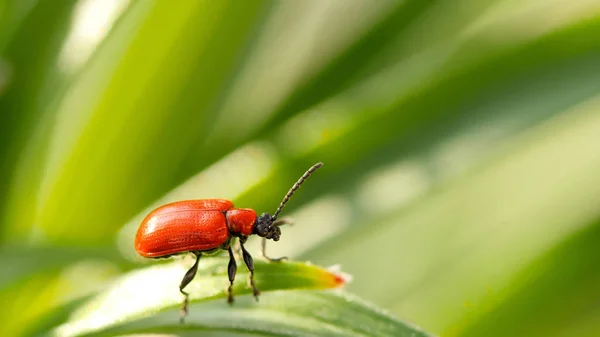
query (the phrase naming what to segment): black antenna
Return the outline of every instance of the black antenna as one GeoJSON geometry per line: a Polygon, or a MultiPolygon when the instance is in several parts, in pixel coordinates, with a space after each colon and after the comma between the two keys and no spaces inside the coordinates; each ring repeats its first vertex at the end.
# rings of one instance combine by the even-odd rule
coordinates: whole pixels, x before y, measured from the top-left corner
{"type": "Polygon", "coordinates": [[[292,187],[287,193],[280,204],[276,211],[272,217],[272,221],[276,220],[279,214],[294,193],[305,181],[308,177],[318,169],[323,166],[323,162],[318,162],[306,171],[292,187]]]}

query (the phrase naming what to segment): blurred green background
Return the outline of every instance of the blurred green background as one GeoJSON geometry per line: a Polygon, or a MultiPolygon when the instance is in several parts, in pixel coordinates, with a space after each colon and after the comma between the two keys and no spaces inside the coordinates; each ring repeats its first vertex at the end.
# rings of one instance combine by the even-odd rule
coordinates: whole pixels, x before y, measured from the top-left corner
{"type": "Polygon", "coordinates": [[[326,165],[307,182],[283,212],[298,224],[284,229],[281,242],[269,245],[269,253],[326,265],[340,264],[354,278],[347,290],[440,336],[599,336],[600,327],[600,0],[403,0],[206,1],[98,0],[0,0],[0,272],[0,329],[7,336],[24,336],[65,319],[80,297],[106,288],[115,277],[144,263],[133,251],[133,236],[146,211],[165,202],[184,199],[220,197],[261,212],[273,212],[288,188],[311,164],[322,160],[326,165]]]}

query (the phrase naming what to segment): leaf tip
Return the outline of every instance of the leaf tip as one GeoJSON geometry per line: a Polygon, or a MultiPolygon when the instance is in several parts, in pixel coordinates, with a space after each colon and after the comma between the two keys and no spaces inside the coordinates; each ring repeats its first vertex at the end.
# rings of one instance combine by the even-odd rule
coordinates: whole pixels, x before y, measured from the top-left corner
{"type": "Polygon", "coordinates": [[[331,266],[327,268],[327,271],[333,276],[334,280],[335,287],[341,287],[351,282],[352,280],[352,275],[346,273],[341,270],[341,266],[338,264],[331,266]]]}

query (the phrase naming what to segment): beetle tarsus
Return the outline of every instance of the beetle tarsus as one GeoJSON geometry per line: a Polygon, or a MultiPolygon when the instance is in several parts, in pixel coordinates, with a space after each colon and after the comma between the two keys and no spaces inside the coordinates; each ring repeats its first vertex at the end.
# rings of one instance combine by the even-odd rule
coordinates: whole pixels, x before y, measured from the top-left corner
{"type": "Polygon", "coordinates": [[[234,300],[232,289],[235,278],[237,267],[234,255],[231,246],[229,246],[228,249],[230,260],[229,259],[228,270],[228,275],[230,283],[230,284],[227,290],[227,301],[230,305],[233,304],[234,300]]]}
{"type": "Polygon", "coordinates": [[[185,296],[180,313],[180,323],[184,323],[184,320],[187,315],[188,311],[189,293],[185,292],[184,289],[194,278],[196,275],[200,257],[202,254],[194,252],[196,259],[194,265],[187,271],[182,280],[179,287],[180,292],[185,296]]]}
{"type": "Polygon", "coordinates": [[[187,295],[186,297],[184,306],[180,309],[180,321],[179,319],[180,324],[184,324],[185,322],[185,317],[186,317],[188,312],[187,311],[187,295]]]}
{"type": "Polygon", "coordinates": [[[264,257],[268,262],[279,263],[288,260],[288,258],[287,256],[283,256],[278,258],[272,258],[265,256],[264,257]]]}

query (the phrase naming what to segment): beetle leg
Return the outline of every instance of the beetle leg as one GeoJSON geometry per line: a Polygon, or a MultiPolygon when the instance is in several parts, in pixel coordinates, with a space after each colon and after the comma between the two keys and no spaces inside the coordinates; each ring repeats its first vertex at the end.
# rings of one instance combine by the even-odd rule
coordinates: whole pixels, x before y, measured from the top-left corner
{"type": "Polygon", "coordinates": [[[291,225],[293,225],[293,220],[290,218],[283,218],[278,220],[277,219],[274,223],[273,221],[273,226],[281,226],[286,224],[291,225]]]}
{"type": "Polygon", "coordinates": [[[277,258],[271,258],[267,256],[266,255],[266,238],[262,238],[261,245],[261,254],[263,258],[270,262],[280,262],[287,259],[287,257],[285,256],[277,258]]]}
{"type": "Polygon", "coordinates": [[[228,249],[230,260],[229,259],[228,269],[228,273],[230,284],[227,290],[227,303],[232,304],[234,300],[232,290],[233,283],[236,275],[237,267],[234,255],[231,246],[229,246],[228,249]]]}
{"type": "Polygon", "coordinates": [[[234,253],[235,251],[235,256],[236,258],[241,260],[242,258],[242,253],[241,248],[242,242],[241,238],[238,238],[237,244],[234,246],[236,247],[234,253]]]}
{"type": "Polygon", "coordinates": [[[246,265],[249,270],[249,280],[250,286],[252,287],[254,298],[255,296],[256,301],[258,301],[258,297],[260,293],[255,284],[254,277],[254,269],[253,258],[245,248],[240,239],[240,246],[243,254],[243,258],[246,265]]]}
{"type": "Polygon", "coordinates": [[[180,292],[185,296],[185,298],[180,311],[180,323],[183,323],[188,311],[188,302],[189,294],[183,290],[194,278],[196,275],[199,262],[202,253],[193,252],[196,256],[196,260],[193,266],[187,271],[182,280],[179,287],[180,292]]]}
{"type": "MultiPolygon", "coordinates": [[[[261,254],[263,258],[270,262],[280,262],[287,259],[287,257],[286,256],[277,258],[271,258],[267,256],[266,255],[266,238],[262,238],[261,247],[261,254]]],[[[293,225],[293,222],[291,218],[284,218],[278,220],[273,223],[273,226],[281,226],[286,224],[291,225],[293,225]]]]}

